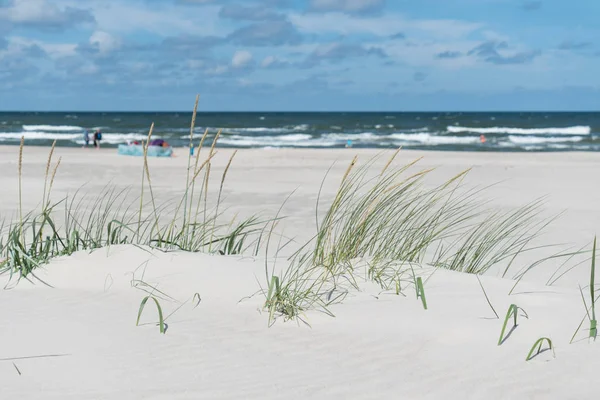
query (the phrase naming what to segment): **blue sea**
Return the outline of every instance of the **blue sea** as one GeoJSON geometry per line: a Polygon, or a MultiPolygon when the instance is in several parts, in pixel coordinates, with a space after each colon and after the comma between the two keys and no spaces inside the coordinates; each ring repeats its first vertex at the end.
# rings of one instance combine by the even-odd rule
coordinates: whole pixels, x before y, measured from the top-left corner
{"type": "MultiPolygon", "coordinates": [[[[350,140],[354,148],[403,148],[449,151],[600,151],[600,112],[497,112],[475,113],[464,112],[392,113],[356,113],[297,113],[283,112],[261,113],[198,113],[194,134],[194,143],[198,141],[205,129],[209,128],[210,138],[221,128],[222,134],[217,146],[243,148],[344,148],[350,140]],[[481,142],[481,135],[485,136],[485,142],[481,142]]],[[[151,123],[155,124],[153,138],[163,138],[174,147],[189,146],[191,112],[0,112],[0,145],[17,145],[23,136],[27,145],[49,145],[56,139],[58,146],[82,146],[84,128],[91,131],[99,127],[103,133],[102,147],[115,147],[119,144],[145,139],[151,123]]]]}

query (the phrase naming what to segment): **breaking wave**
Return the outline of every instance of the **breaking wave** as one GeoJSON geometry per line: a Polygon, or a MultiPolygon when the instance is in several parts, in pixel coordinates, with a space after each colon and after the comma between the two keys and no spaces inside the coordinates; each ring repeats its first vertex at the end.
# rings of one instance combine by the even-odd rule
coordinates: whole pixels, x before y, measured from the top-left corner
{"type": "Polygon", "coordinates": [[[554,134],[565,135],[589,135],[591,132],[591,126],[552,127],[546,128],[525,128],[503,127],[490,127],[484,128],[457,126],[448,126],[447,131],[451,133],[467,133],[490,134],[500,134],[523,135],[550,135],[554,134]]]}

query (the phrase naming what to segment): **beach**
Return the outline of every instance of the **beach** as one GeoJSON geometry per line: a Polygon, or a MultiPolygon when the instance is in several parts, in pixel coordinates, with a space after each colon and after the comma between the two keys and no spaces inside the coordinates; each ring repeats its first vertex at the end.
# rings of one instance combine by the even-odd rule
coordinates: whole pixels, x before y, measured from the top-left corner
{"type": "MultiPolygon", "coordinates": [[[[265,309],[266,269],[285,270],[289,256],[316,233],[317,201],[326,209],[332,202],[354,156],[360,166],[374,159],[372,169],[380,172],[395,150],[355,149],[240,149],[228,168],[234,149],[217,148],[211,166],[211,187],[218,191],[223,171],[227,170],[221,205],[224,220],[261,214],[267,218],[283,216],[276,229],[291,243],[278,254],[267,253],[226,255],[157,250],[146,246],[115,245],[55,258],[34,272],[45,283],[23,280],[0,293],[5,329],[0,330],[0,372],[2,397],[31,399],[98,398],[161,399],[238,398],[340,398],[369,399],[383,397],[415,399],[458,398],[552,398],[563,399],[590,398],[596,391],[591,383],[600,364],[598,344],[587,341],[589,327],[582,292],[589,303],[590,264],[551,260],[529,271],[509,296],[516,281],[492,268],[478,280],[475,275],[420,265],[419,273],[425,282],[427,310],[412,288],[398,295],[370,281],[357,266],[358,289],[349,290],[343,301],[328,308],[334,316],[317,310],[306,310],[300,319],[271,318],[265,309]],[[140,301],[147,295],[136,282],[143,282],[163,292],[159,299],[167,325],[166,334],[159,333],[155,303],[149,300],[136,327],[140,301]],[[512,303],[519,307],[517,328],[509,327],[498,345],[506,311],[512,303]],[[553,348],[525,362],[529,351],[538,338],[551,338],[553,348]],[[573,268],[549,285],[557,269],[565,270],[573,268]],[[577,336],[571,338],[583,317],[585,322],[577,336]]],[[[596,184],[600,152],[526,153],[448,152],[400,150],[392,165],[405,165],[421,157],[413,172],[435,168],[422,182],[423,188],[435,188],[469,168],[463,184],[486,189],[482,195],[493,209],[506,212],[543,197],[543,215],[549,218],[562,214],[546,228],[535,243],[589,250],[600,223],[600,192],[596,184]]],[[[61,159],[52,188],[52,198],[58,201],[79,191],[92,197],[100,195],[107,186],[138,193],[143,173],[143,158],[119,156],[115,149],[89,149],[57,147],[52,160],[61,159]]],[[[153,194],[158,204],[184,196],[189,150],[176,147],[174,158],[148,158],[153,194]]],[[[49,147],[24,146],[22,168],[22,209],[27,211],[41,207],[49,147]]],[[[0,218],[14,220],[19,214],[18,146],[0,146],[0,218]]],[[[516,270],[534,261],[536,250],[520,259],[516,270]]],[[[9,283],[7,274],[2,275],[3,285],[9,283]]]]}

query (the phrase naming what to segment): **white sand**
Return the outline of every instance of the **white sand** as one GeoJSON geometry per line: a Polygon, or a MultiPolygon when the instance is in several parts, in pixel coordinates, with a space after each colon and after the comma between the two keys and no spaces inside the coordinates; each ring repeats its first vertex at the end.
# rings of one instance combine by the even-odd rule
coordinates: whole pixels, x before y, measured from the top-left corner
{"type": "MultiPolygon", "coordinates": [[[[245,300],[264,284],[264,259],[153,252],[133,247],[113,247],[53,261],[38,274],[55,288],[21,282],[15,289],[0,291],[4,325],[0,332],[0,398],[49,399],[90,399],[335,398],[488,398],[499,399],[534,398],[579,399],[594,396],[599,347],[586,341],[587,322],[574,345],[568,343],[585,312],[577,284],[585,285],[589,279],[589,264],[576,268],[552,287],[544,286],[553,269],[547,266],[533,274],[511,296],[507,295],[514,282],[490,276],[481,278],[491,301],[502,318],[511,302],[519,305],[529,313],[500,348],[497,344],[502,322],[494,317],[474,276],[438,270],[426,283],[428,310],[409,292],[407,297],[383,294],[373,285],[362,283],[362,289],[332,308],[336,319],[314,311],[305,315],[312,327],[280,321],[268,329],[268,315],[259,311],[265,299],[258,295],[245,300]],[[140,328],[134,325],[139,304],[145,293],[131,286],[132,272],[138,279],[145,269],[145,279],[184,305],[168,319],[167,334],[159,334],[153,304],[148,303],[140,328]],[[527,363],[524,359],[536,338],[548,335],[555,343],[556,359],[549,350],[527,363]],[[203,298],[197,309],[191,302],[195,292],[203,298]],[[62,355],[14,360],[22,375],[18,375],[11,358],[62,355]]],[[[472,165],[468,183],[484,185],[505,181],[489,190],[494,205],[507,209],[548,194],[546,210],[551,214],[567,209],[567,214],[552,225],[544,239],[550,242],[567,242],[582,246],[591,240],[600,220],[600,191],[593,182],[600,162],[600,154],[490,154],[419,152],[401,152],[399,163],[425,154],[422,167],[439,166],[429,183],[437,183],[472,165]]],[[[285,208],[286,232],[307,239],[314,230],[314,204],[322,176],[335,159],[340,161],[332,171],[324,198],[330,198],[351,157],[358,152],[361,161],[372,157],[376,151],[240,150],[226,182],[227,205],[245,215],[262,210],[273,214],[291,191],[298,189],[285,208]]],[[[109,180],[122,187],[136,184],[141,174],[139,158],[119,157],[111,151],[57,149],[62,160],[53,195],[54,199],[74,191],[96,174],[86,190],[97,191],[109,180]]],[[[181,192],[187,156],[150,162],[157,197],[166,199],[181,192]]],[[[16,147],[0,147],[0,216],[8,216],[16,211],[16,147]]],[[[41,197],[47,149],[25,148],[25,210],[35,207],[41,197]]],[[[220,150],[215,163],[217,172],[225,166],[230,150],[220,150]]],[[[165,315],[171,314],[180,304],[164,300],[165,315]]]]}

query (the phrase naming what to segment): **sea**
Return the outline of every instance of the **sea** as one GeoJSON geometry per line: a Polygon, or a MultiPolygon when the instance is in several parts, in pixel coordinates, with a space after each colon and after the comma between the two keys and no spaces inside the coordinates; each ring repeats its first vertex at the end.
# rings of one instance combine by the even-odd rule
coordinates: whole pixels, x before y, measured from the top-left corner
{"type": "MultiPolygon", "coordinates": [[[[208,144],[219,129],[223,131],[216,146],[238,148],[343,148],[349,146],[356,148],[398,148],[449,151],[545,152],[562,151],[600,151],[600,112],[396,112],[338,112],[332,113],[294,112],[243,113],[239,112],[217,112],[213,113],[198,113],[192,141],[197,144],[205,129],[209,131],[208,144]]],[[[190,142],[191,112],[0,112],[0,145],[18,145],[23,136],[26,145],[50,146],[55,139],[58,146],[74,147],[83,145],[83,130],[102,129],[102,147],[112,147],[146,139],[150,124],[154,123],[153,138],[165,139],[172,147],[188,147],[190,142]]]]}

